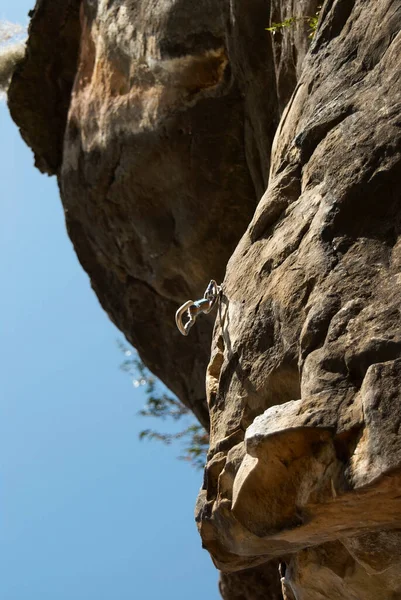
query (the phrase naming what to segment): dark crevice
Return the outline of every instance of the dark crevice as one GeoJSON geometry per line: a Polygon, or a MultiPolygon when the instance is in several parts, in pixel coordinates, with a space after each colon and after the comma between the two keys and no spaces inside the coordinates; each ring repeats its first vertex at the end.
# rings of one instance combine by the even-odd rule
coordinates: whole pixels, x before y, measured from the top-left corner
{"type": "Polygon", "coordinates": [[[188,55],[203,54],[209,51],[217,50],[224,46],[224,41],[222,38],[214,36],[212,33],[204,31],[203,32],[195,33],[186,35],[183,39],[179,40],[169,37],[162,38],[160,41],[160,50],[162,59],[177,58],[188,55]]]}
{"type": "Polygon", "coordinates": [[[358,351],[353,351],[349,356],[345,355],[345,361],[348,371],[348,377],[358,390],[360,388],[365,377],[367,371],[372,365],[397,359],[401,353],[401,341],[396,341],[388,339],[378,338],[371,338],[364,348],[358,351]]]}
{"type": "Polygon", "coordinates": [[[305,165],[309,160],[319,144],[323,141],[330,132],[354,112],[354,108],[351,106],[342,107],[342,111],[338,114],[322,122],[308,126],[295,137],[294,144],[300,151],[300,157],[302,165],[305,165]]]}
{"type": "Polygon", "coordinates": [[[320,26],[318,29],[311,51],[312,54],[316,54],[321,48],[321,46],[331,41],[340,35],[352,12],[355,4],[355,0],[330,0],[324,3],[320,16],[320,26]]]}
{"type": "Polygon", "coordinates": [[[272,196],[266,203],[262,212],[251,226],[249,232],[252,244],[260,239],[265,239],[269,237],[282,218],[284,218],[286,209],[298,199],[301,194],[301,170],[300,165],[293,165],[287,172],[283,172],[276,180],[272,182],[270,192],[272,196]]]}

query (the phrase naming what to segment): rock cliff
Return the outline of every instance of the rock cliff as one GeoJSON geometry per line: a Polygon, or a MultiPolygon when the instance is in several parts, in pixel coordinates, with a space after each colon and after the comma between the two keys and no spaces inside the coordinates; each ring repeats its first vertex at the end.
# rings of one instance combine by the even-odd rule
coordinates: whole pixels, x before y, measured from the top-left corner
{"type": "Polygon", "coordinates": [[[11,113],[43,172],[57,175],[69,234],[103,308],[137,348],[146,364],[174,391],[210,432],[210,451],[195,514],[203,541],[222,574],[221,593],[226,600],[288,599],[303,600],[346,599],[373,600],[401,598],[401,444],[400,209],[401,157],[401,8],[399,0],[326,0],[321,7],[313,0],[228,0],[224,2],[177,0],[39,0],[32,16],[26,56],[14,75],[8,96],[11,113]],[[174,325],[174,311],[185,300],[199,298],[211,277],[224,283],[217,313],[199,319],[187,339],[180,336],[174,325]],[[272,36],[265,27],[291,19],[272,36]],[[309,18],[319,12],[318,30],[310,32],[309,18]]]}

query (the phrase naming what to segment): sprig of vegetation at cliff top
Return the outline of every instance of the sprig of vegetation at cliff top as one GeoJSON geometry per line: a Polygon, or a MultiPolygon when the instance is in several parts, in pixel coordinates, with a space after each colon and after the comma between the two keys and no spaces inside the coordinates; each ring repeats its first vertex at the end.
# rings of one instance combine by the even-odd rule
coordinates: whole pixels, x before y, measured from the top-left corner
{"type": "Polygon", "coordinates": [[[265,30],[270,31],[274,35],[282,29],[289,28],[294,25],[301,22],[306,23],[309,27],[310,33],[308,38],[313,38],[317,28],[321,7],[322,6],[318,6],[318,9],[314,16],[291,16],[282,21],[277,23],[273,22],[270,27],[265,28],[265,30]]]}

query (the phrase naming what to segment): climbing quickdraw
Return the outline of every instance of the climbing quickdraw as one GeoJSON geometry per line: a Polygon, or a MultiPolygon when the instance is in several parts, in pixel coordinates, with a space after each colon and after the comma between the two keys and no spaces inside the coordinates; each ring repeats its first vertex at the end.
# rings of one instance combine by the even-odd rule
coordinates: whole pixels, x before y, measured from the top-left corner
{"type": "Polygon", "coordinates": [[[195,301],[190,300],[184,303],[177,311],[175,317],[176,323],[179,330],[182,335],[187,336],[191,327],[195,324],[196,320],[200,313],[209,314],[214,307],[221,292],[221,287],[213,280],[211,280],[206,289],[203,298],[195,301]],[[183,320],[185,314],[188,319],[185,324],[183,320]]]}

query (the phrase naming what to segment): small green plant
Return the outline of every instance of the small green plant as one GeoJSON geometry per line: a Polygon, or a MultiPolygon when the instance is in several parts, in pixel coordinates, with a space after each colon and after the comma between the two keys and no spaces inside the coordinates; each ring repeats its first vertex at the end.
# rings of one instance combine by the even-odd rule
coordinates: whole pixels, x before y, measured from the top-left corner
{"type": "Polygon", "coordinates": [[[281,22],[275,23],[277,22],[273,22],[270,27],[265,28],[265,30],[270,31],[274,36],[279,30],[291,27],[294,23],[298,22],[301,18],[293,16],[288,18],[281,22]]]}
{"type": "Polygon", "coordinates": [[[278,23],[273,22],[270,27],[265,28],[266,30],[271,32],[274,35],[282,29],[289,28],[300,22],[306,23],[309,27],[309,38],[313,38],[315,34],[317,28],[321,6],[318,6],[318,9],[314,16],[292,16],[287,18],[283,21],[278,23]]]}
{"type": "Polygon", "coordinates": [[[134,387],[145,386],[146,402],[144,408],[137,412],[140,416],[145,417],[157,418],[163,421],[167,419],[174,422],[183,421],[184,428],[174,433],[165,433],[152,429],[143,429],[138,436],[142,440],[157,440],[168,446],[177,441],[182,441],[182,454],[178,458],[189,462],[195,467],[200,469],[204,467],[209,443],[209,438],[208,434],[201,425],[193,421],[192,414],[177,398],[167,393],[154,375],[148,370],[139,357],[136,351],[118,340],[118,345],[126,357],[120,368],[130,375],[134,387]]]}
{"type": "Polygon", "coordinates": [[[310,31],[309,38],[313,38],[317,29],[319,18],[321,7],[319,6],[317,11],[314,16],[310,17],[308,24],[310,29],[310,31]]]}

